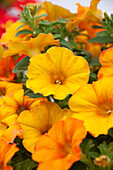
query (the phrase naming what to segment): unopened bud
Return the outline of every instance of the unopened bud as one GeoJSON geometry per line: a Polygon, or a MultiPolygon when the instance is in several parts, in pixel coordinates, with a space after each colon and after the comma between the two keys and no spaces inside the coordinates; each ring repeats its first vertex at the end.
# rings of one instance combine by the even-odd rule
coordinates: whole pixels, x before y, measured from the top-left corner
{"type": "Polygon", "coordinates": [[[110,161],[109,157],[105,155],[100,155],[100,157],[96,157],[94,161],[94,164],[100,167],[105,167],[109,165],[110,161]]]}

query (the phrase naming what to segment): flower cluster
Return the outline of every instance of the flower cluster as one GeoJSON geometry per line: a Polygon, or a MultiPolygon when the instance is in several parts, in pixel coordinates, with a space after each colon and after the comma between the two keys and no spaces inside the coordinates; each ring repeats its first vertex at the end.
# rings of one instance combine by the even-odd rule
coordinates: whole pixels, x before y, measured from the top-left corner
{"type": "MultiPolygon", "coordinates": [[[[6,1],[6,7],[15,6],[19,8],[19,4],[22,4],[19,17],[13,24],[9,17],[0,25],[0,29],[5,28],[1,34],[0,45],[0,169],[28,169],[49,170],[53,169],[57,170],[90,169],[97,169],[106,168],[109,170],[113,168],[113,91],[112,83],[113,79],[113,15],[110,17],[105,13],[103,18],[101,10],[96,7],[100,0],[91,0],[89,7],[85,7],[78,3],[77,13],[72,13],[68,10],[62,7],[47,1],[39,2],[32,0],[27,3],[27,0],[22,2],[18,1],[6,1]]],[[[3,12],[7,16],[2,8],[1,16],[3,12]]]]}

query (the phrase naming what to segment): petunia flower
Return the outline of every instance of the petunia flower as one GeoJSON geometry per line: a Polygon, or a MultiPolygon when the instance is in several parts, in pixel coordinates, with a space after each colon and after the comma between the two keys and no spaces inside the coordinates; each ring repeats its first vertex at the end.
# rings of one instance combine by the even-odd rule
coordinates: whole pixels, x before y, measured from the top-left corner
{"type": "Polygon", "coordinates": [[[112,127],[113,127],[113,84],[113,78],[103,78],[99,80],[90,84],[85,85],[80,88],[69,100],[69,106],[71,110],[75,112],[73,115],[73,117],[84,121],[84,124],[87,130],[90,133],[95,137],[96,137],[101,134],[105,134],[104,135],[108,134],[108,130],[112,127]]]}
{"type": "Polygon", "coordinates": [[[10,144],[5,140],[2,138],[0,138],[0,169],[8,170],[12,170],[14,169],[10,166],[7,166],[7,164],[11,159],[13,157],[16,151],[17,152],[19,150],[16,146],[16,144],[10,144]]]}
{"type": "Polygon", "coordinates": [[[41,5],[41,8],[39,12],[43,12],[42,11],[44,12],[41,14],[45,14],[46,12],[47,16],[48,17],[46,17],[49,22],[55,21],[59,19],[59,17],[64,18],[62,19],[67,19],[68,18],[70,20],[74,19],[76,15],[75,13],[71,13],[69,10],[55,4],[52,4],[52,3],[48,1],[44,1],[44,2],[39,3],[36,5],[41,5]]]}
{"type": "Polygon", "coordinates": [[[80,146],[79,146],[82,141],[85,137],[87,133],[82,121],[73,118],[69,118],[64,121],[57,121],[49,131],[48,134],[42,135],[36,144],[34,153],[32,155],[32,159],[38,162],[39,162],[38,170],[42,170],[46,169],[48,170],[52,169],[59,170],[66,170],[70,168],[73,163],[79,160],[80,160],[80,155],[81,153],[80,146]]]}
{"type": "MultiPolygon", "coordinates": [[[[3,44],[8,45],[8,41],[10,40],[15,41],[17,41],[15,40],[20,41],[27,39],[25,38],[30,39],[31,36],[32,38],[32,34],[22,34],[16,37],[17,36],[15,36],[18,31],[17,28],[22,25],[24,24],[18,21],[17,21],[15,22],[10,26],[6,29],[6,32],[2,34],[2,36],[0,40],[0,43],[3,44]]],[[[27,25],[25,26],[23,26],[23,27],[18,30],[20,31],[26,29],[31,30],[31,28],[27,25]]]]}
{"type": "Polygon", "coordinates": [[[75,37],[74,41],[77,43],[78,47],[78,48],[87,50],[88,51],[91,53],[93,58],[98,57],[101,52],[101,46],[103,46],[99,43],[88,43],[88,41],[90,38],[90,37],[87,30],[83,30],[85,31],[81,31],[80,34],[75,37]]]}
{"type": "Polygon", "coordinates": [[[53,45],[59,45],[59,40],[54,40],[54,36],[51,33],[47,34],[41,33],[35,38],[31,38],[30,40],[26,41],[17,41],[11,42],[11,40],[8,44],[9,50],[5,51],[3,55],[5,57],[17,54],[20,56],[23,54],[25,54],[29,56],[30,57],[32,57],[37,54],[42,53],[40,52],[45,50],[45,47],[53,45]]]}
{"type": "Polygon", "coordinates": [[[97,77],[98,75],[98,79],[101,79],[103,77],[113,77],[113,47],[110,48],[106,50],[104,50],[100,53],[99,60],[101,64],[101,67],[99,71],[97,77]]]}
{"type": "Polygon", "coordinates": [[[24,91],[25,90],[21,89],[14,92],[12,96],[6,96],[3,101],[3,103],[0,108],[0,121],[3,123],[7,124],[9,126],[14,124],[14,122],[15,124],[17,119],[19,115],[20,114],[25,110],[31,110],[31,109],[39,104],[39,102],[43,100],[44,101],[47,99],[45,98],[31,98],[28,96],[24,96],[24,91]]]}
{"type": "Polygon", "coordinates": [[[67,29],[70,31],[74,30],[76,27],[78,25],[82,27],[82,26],[85,27],[89,27],[91,25],[90,29],[94,24],[95,23],[101,23],[102,18],[102,14],[100,10],[97,9],[97,6],[100,0],[91,0],[90,5],[90,7],[86,7],[82,6],[78,3],[75,5],[78,5],[77,14],[77,15],[73,21],[72,22],[68,22],[67,25],[67,29]]]}
{"type": "Polygon", "coordinates": [[[5,80],[10,81],[14,79],[15,75],[15,73],[12,73],[12,71],[15,65],[14,61],[12,56],[9,56],[5,58],[3,58],[3,55],[6,50],[0,45],[0,80],[5,80]]]}
{"type": "Polygon", "coordinates": [[[0,106],[2,104],[5,96],[10,96],[16,91],[19,89],[22,89],[23,85],[22,83],[12,83],[5,81],[0,81],[0,106]]]}
{"type": "Polygon", "coordinates": [[[69,109],[64,109],[62,110],[57,104],[50,102],[41,101],[38,106],[38,107],[33,108],[29,111],[27,110],[21,113],[18,118],[17,123],[21,126],[23,130],[23,135],[22,133],[23,139],[23,144],[26,149],[31,152],[33,152],[35,144],[37,141],[41,136],[42,135],[48,132],[48,130],[52,127],[55,122],[59,120],[64,119],[67,117],[69,117],[73,114],[72,113],[69,109]]]}
{"type": "Polygon", "coordinates": [[[26,85],[26,86],[34,91],[34,93],[40,92],[41,93],[45,96],[47,96],[53,94],[56,99],[64,99],[68,94],[72,94],[82,85],[87,83],[89,78],[89,70],[87,61],[82,57],[73,55],[73,52],[66,48],[60,47],[52,47],[44,54],[40,54],[36,55],[30,59],[30,64],[28,68],[27,75],[29,79],[27,80],[26,85]]]}

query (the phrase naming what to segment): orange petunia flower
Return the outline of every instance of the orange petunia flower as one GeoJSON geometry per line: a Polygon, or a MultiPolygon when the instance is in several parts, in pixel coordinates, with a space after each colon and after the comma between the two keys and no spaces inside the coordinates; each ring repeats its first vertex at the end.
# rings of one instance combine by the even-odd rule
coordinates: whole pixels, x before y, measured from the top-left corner
{"type": "Polygon", "coordinates": [[[88,34],[88,32],[89,31],[85,30],[81,32],[80,33],[80,34],[75,37],[74,41],[77,43],[78,47],[78,48],[87,50],[88,51],[91,53],[93,58],[98,57],[101,52],[101,46],[103,46],[99,43],[88,43],[88,41],[90,38],[88,34]]]}
{"type": "Polygon", "coordinates": [[[3,102],[4,96],[9,96],[10,94],[10,96],[16,91],[19,89],[22,89],[23,85],[22,83],[12,83],[5,81],[0,81],[0,106],[3,102]]]}
{"type": "Polygon", "coordinates": [[[92,83],[94,84],[88,84],[81,87],[69,100],[69,106],[71,110],[75,112],[73,116],[75,118],[82,120],[84,120],[84,124],[86,127],[87,131],[96,137],[101,134],[108,134],[108,132],[109,128],[113,127],[113,86],[112,87],[113,82],[113,78],[103,78],[95,82],[92,83]]]}
{"type": "Polygon", "coordinates": [[[6,32],[2,34],[2,36],[0,40],[0,43],[3,44],[8,45],[8,42],[9,40],[16,41],[16,40],[21,41],[26,39],[26,36],[28,39],[28,36],[31,37],[33,36],[31,34],[27,35],[29,34],[22,34],[16,37],[15,36],[17,32],[22,30],[27,29],[32,31],[30,27],[27,25],[23,27],[18,30],[15,30],[20,26],[24,24],[18,21],[17,21],[15,22],[10,26],[6,29],[6,32]]]}
{"type": "Polygon", "coordinates": [[[37,3],[42,6],[41,7],[41,8],[39,12],[42,12],[43,11],[42,15],[43,14],[47,13],[47,17],[46,17],[49,22],[51,22],[59,19],[59,17],[63,18],[64,19],[70,18],[68,19],[71,20],[75,18],[76,14],[75,13],[71,13],[69,10],[55,4],[52,4],[52,3],[48,1],[45,1],[41,3],[37,3]]]}
{"type": "Polygon", "coordinates": [[[30,40],[26,41],[17,41],[11,42],[11,40],[8,44],[9,50],[5,51],[3,56],[5,57],[13,55],[18,54],[21,56],[23,54],[25,54],[29,56],[30,57],[32,57],[37,54],[42,53],[40,52],[45,50],[45,47],[53,45],[59,45],[59,40],[54,40],[54,37],[51,33],[47,34],[41,33],[35,38],[31,38],[30,40]]]}
{"type": "Polygon", "coordinates": [[[3,123],[7,124],[8,126],[13,125],[16,121],[20,113],[24,111],[25,110],[30,110],[34,107],[38,105],[40,101],[44,101],[47,99],[45,98],[31,98],[28,96],[24,96],[24,91],[25,90],[21,89],[14,92],[12,96],[6,96],[3,101],[3,103],[0,108],[0,121],[3,123]]]}
{"type": "Polygon", "coordinates": [[[7,166],[7,164],[13,156],[15,153],[16,152],[19,150],[16,146],[16,144],[10,144],[5,140],[2,138],[0,138],[0,169],[7,170],[12,170],[14,169],[10,166],[7,166]]]}
{"type": "Polygon", "coordinates": [[[103,77],[112,77],[113,75],[113,47],[110,48],[106,50],[102,51],[99,57],[99,60],[101,64],[101,67],[98,73],[98,79],[101,79],[103,77]]]}
{"type": "Polygon", "coordinates": [[[65,170],[69,169],[73,163],[81,159],[80,158],[81,151],[79,146],[82,141],[85,137],[87,133],[82,121],[73,118],[69,118],[64,121],[60,121],[56,122],[53,126],[49,131],[48,134],[42,135],[41,137],[36,144],[34,153],[32,155],[32,159],[38,162],[39,162],[38,170],[42,170],[46,169],[48,170],[52,169],[65,170]]]}
{"type": "Polygon", "coordinates": [[[28,68],[27,75],[29,79],[27,80],[26,85],[27,87],[32,89],[35,93],[39,92],[46,96],[53,94],[56,99],[63,99],[69,94],[73,94],[79,87],[88,82],[89,76],[89,70],[87,61],[82,57],[73,55],[73,52],[66,48],[60,47],[52,47],[44,54],[39,54],[35,56],[30,59],[30,64],[28,68]]]}
{"type": "Polygon", "coordinates": [[[70,32],[71,31],[75,29],[77,25],[81,25],[82,27],[82,25],[87,27],[88,26],[91,24],[92,26],[92,23],[101,23],[102,18],[102,14],[100,10],[97,9],[97,6],[100,0],[92,0],[90,4],[90,7],[86,7],[82,6],[78,3],[75,5],[78,5],[78,8],[77,15],[73,21],[72,22],[68,22],[67,24],[67,28],[70,32]],[[87,24],[84,23],[86,22],[87,24]]]}
{"type": "Polygon", "coordinates": [[[6,50],[0,45],[0,80],[5,80],[10,81],[14,79],[15,75],[15,73],[12,73],[12,71],[15,65],[14,61],[12,57],[12,56],[4,58],[3,59],[3,55],[6,50]]]}
{"type": "Polygon", "coordinates": [[[42,135],[48,132],[48,131],[56,121],[63,119],[67,118],[65,117],[69,117],[73,114],[72,113],[71,111],[67,109],[63,109],[63,110],[56,104],[51,102],[47,102],[41,101],[39,104],[39,106],[32,109],[30,111],[26,110],[27,111],[22,112],[18,118],[17,123],[21,126],[23,130],[23,134],[22,135],[24,139],[23,140],[23,144],[26,149],[31,152],[33,152],[35,144],[37,141],[41,136],[42,135]]]}
{"type": "Polygon", "coordinates": [[[13,156],[15,153],[16,152],[20,149],[16,147],[16,144],[10,144],[8,143],[13,143],[14,140],[16,136],[20,133],[21,133],[21,127],[18,125],[14,125],[8,128],[9,129],[4,129],[4,130],[2,134],[0,134],[0,169],[3,170],[1,169],[6,170],[12,170],[14,169],[10,166],[7,166],[7,164],[13,156]]]}

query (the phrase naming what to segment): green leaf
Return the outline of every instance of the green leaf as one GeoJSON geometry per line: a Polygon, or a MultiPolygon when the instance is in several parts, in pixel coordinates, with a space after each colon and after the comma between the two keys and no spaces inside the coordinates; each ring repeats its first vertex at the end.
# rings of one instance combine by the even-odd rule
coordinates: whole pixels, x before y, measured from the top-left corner
{"type": "Polygon", "coordinates": [[[19,169],[24,170],[33,170],[34,167],[35,169],[38,165],[39,164],[31,159],[27,159],[15,165],[14,168],[16,170],[21,170],[19,169]]]}
{"type": "Polygon", "coordinates": [[[38,25],[49,25],[51,24],[47,21],[41,19],[41,23],[40,21],[37,25],[36,23],[36,27],[38,25]]]}
{"type": "Polygon", "coordinates": [[[60,39],[60,45],[63,46],[67,47],[68,49],[72,50],[72,48],[69,42],[63,39],[60,39]]]}
{"type": "Polygon", "coordinates": [[[113,136],[113,128],[110,128],[108,132],[108,133],[112,138],[113,136]]]}
{"type": "Polygon", "coordinates": [[[69,41],[69,42],[71,45],[71,46],[76,48],[77,47],[77,43],[73,41],[69,41]]]}
{"type": "Polygon", "coordinates": [[[97,25],[93,25],[93,28],[98,29],[102,29],[102,27],[97,25]]]}
{"type": "Polygon", "coordinates": [[[36,10],[36,13],[38,13],[41,7],[41,6],[40,4],[36,10]]]}
{"type": "Polygon", "coordinates": [[[97,81],[97,75],[93,73],[90,73],[89,78],[89,83],[92,83],[93,81],[97,81]]]}
{"type": "Polygon", "coordinates": [[[26,24],[22,25],[21,25],[15,30],[18,30],[24,26],[28,25],[26,24]]]}
{"type": "Polygon", "coordinates": [[[34,20],[41,18],[39,17],[43,17],[47,16],[47,14],[43,14],[41,15],[40,15],[34,18],[34,20]]]}
{"type": "Polygon", "coordinates": [[[85,153],[87,156],[89,151],[93,146],[94,148],[95,144],[93,144],[93,141],[91,140],[89,140],[86,146],[85,153]]]}
{"type": "Polygon", "coordinates": [[[109,36],[109,33],[106,31],[103,31],[96,33],[96,35],[101,37],[105,36],[109,36]]]}
{"type": "Polygon", "coordinates": [[[103,144],[99,144],[101,145],[97,146],[99,149],[101,153],[101,155],[107,155],[107,150],[106,152],[107,149],[105,145],[103,144]]]}
{"type": "Polygon", "coordinates": [[[61,37],[61,34],[54,34],[54,38],[57,39],[61,37]]]}
{"type": "Polygon", "coordinates": [[[33,32],[29,30],[22,30],[18,32],[17,32],[15,36],[16,37],[22,34],[33,34],[33,32]]]}
{"type": "Polygon", "coordinates": [[[89,62],[89,66],[101,66],[100,62],[99,61],[99,57],[97,57],[93,59],[91,60],[93,61],[89,62]]]}
{"type": "Polygon", "coordinates": [[[90,157],[95,158],[100,156],[100,154],[96,152],[90,152],[88,153],[90,157]]]}
{"type": "Polygon", "coordinates": [[[113,45],[113,37],[109,36],[105,36],[101,37],[95,37],[89,40],[88,42],[90,42],[91,44],[91,42],[104,43],[112,43],[113,45]]]}
{"type": "Polygon", "coordinates": [[[66,24],[66,21],[64,20],[57,20],[51,23],[52,25],[52,26],[60,24],[66,24]]]}
{"type": "Polygon", "coordinates": [[[39,93],[35,94],[32,92],[24,94],[28,96],[31,98],[44,98],[44,96],[43,95],[39,93]]]}
{"type": "Polygon", "coordinates": [[[31,57],[27,56],[25,57],[20,61],[17,63],[12,72],[15,73],[26,71],[28,68],[28,66],[30,62],[29,60],[30,58],[31,57]]]}

